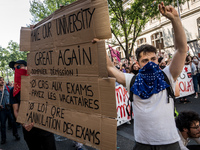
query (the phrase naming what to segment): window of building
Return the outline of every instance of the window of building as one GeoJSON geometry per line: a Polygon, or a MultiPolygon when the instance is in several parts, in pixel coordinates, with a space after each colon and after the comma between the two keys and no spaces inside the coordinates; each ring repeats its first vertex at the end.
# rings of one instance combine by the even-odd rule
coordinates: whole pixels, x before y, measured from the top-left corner
{"type": "Polygon", "coordinates": [[[158,49],[164,49],[164,45],[163,36],[162,32],[158,32],[156,33],[151,36],[152,44],[154,46],[158,49]]]}
{"type": "Polygon", "coordinates": [[[200,18],[198,18],[197,21],[198,34],[199,39],[200,37],[200,18]]]}
{"type": "Polygon", "coordinates": [[[150,19],[150,24],[154,23],[158,20],[156,19],[158,18],[154,17],[150,19]]]}
{"type": "Polygon", "coordinates": [[[120,52],[120,47],[117,47],[116,50],[120,52]]]}
{"type": "Polygon", "coordinates": [[[138,47],[146,43],[146,38],[142,38],[138,40],[137,41],[137,45],[138,47]]]}

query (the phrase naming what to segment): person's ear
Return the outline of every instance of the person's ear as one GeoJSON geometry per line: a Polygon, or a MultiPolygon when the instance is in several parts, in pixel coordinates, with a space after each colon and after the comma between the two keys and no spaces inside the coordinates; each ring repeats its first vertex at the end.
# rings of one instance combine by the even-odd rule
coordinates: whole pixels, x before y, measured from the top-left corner
{"type": "Polygon", "coordinates": [[[187,128],[183,128],[184,133],[185,132],[188,132],[188,129],[187,128]]]}

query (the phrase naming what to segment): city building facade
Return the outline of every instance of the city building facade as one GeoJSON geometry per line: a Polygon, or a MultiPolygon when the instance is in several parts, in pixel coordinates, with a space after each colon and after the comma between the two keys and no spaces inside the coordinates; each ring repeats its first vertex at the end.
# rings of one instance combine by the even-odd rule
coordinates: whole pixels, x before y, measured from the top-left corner
{"type": "MultiPolygon", "coordinates": [[[[175,50],[174,47],[174,34],[172,26],[169,20],[164,17],[161,16],[160,18],[152,18],[145,26],[140,35],[137,39],[135,44],[134,49],[132,54],[134,55],[134,51],[135,51],[137,47],[141,46],[143,44],[150,44],[155,46],[163,55],[166,54],[173,54],[175,50]]],[[[190,0],[185,2],[185,4],[181,5],[180,4],[179,10],[182,23],[186,34],[189,51],[190,55],[195,56],[193,55],[198,55],[200,52],[200,0],[190,0]]],[[[114,46],[114,49],[118,50],[121,54],[121,58],[125,58],[125,54],[120,46],[114,46]]],[[[124,2],[124,7],[129,7],[129,3],[133,2],[135,0],[126,0],[125,4],[124,2]]]]}

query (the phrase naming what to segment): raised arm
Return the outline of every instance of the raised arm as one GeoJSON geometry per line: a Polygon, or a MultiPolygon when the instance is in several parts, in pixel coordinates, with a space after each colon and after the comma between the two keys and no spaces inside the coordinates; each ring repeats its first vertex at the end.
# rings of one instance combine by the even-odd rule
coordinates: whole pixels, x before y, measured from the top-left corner
{"type": "Polygon", "coordinates": [[[185,60],[187,53],[187,42],[185,33],[180,19],[178,13],[175,9],[175,8],[170,5],[171,6],[164,6],[164,5],[163,1],[159,6],[159,9],[162,15],[166,17],[171,21],[174,30],[175,40],[175,44],[174,42],[176,52],[175,53],[172,59],[170,66],[170,71],[174,80],[176,80],[181,72],[184,66],[185,60]]]}
{"type": "Polygon", "coordinates": [[[107,54],[106,58],[107,56],[107,66],[108,74],[111,78],[112,77],[116,78],[117,82],[123,85],[124,86],[126,86],[125,77],[124,73],[123,73],[116,68],[112,63],[109,57],[108,56],[107,54]]]}
{"type": "MultiPolygon", "coordinates": [[[[116,68],[112,63],[110,59],[106,53],[107,65],[108,75],[109,77],[113,77],[116,78],[116,81],[124,86],[126,86],[125,76],[124,73],[123,73],[116,68]]],[[[95,42],[101,41],[99,39],[95,38],[92,40],[92,43],[97,43],[95,42]]]]}

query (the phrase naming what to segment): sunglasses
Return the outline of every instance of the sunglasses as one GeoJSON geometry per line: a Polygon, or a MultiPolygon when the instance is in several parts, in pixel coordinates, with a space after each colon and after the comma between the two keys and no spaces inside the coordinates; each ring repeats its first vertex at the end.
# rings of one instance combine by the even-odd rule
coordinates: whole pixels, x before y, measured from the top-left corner
{"type": "Polygon", "coordinates": [[[15,67],[14,66],[13,70],[18,69],[20,69],[22,67],[19,65],[15,67]]]}

